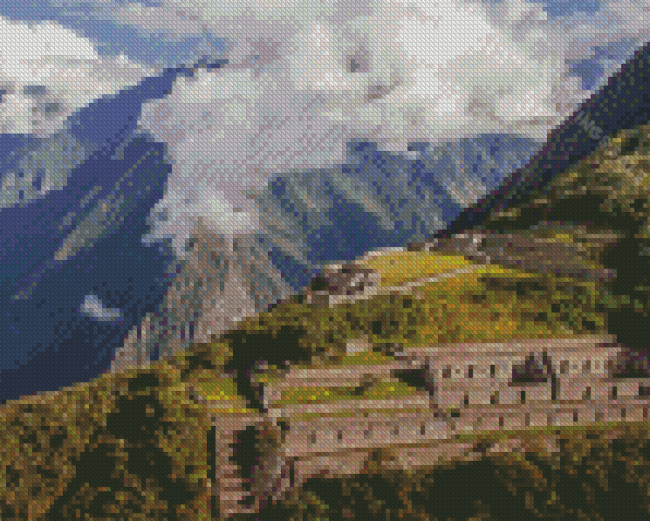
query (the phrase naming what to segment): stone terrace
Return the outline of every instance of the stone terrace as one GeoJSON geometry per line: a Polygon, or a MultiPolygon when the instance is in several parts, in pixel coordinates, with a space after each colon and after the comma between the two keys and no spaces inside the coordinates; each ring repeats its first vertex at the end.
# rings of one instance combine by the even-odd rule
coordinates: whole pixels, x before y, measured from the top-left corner
{"type": "Polygon", "coordinates": [[[265,403],[270,417],[287,426],[279,459],[273,473],[281,483],[280,491],[294,488],[310,477],[318,475],[340,476],[358,473],[373,450],[382,448],[397,451],[406,466],[431,465],[449,451],[463,453],[463,447],[443,444],[464,432],[513,430],[554,425],[582,425],[611,421],[642,421],[647,418],[650,405],[650,379],[615,379],[610,375],[622,350],[610,337],[533,340],[503,344],[454,344],[407,348],[397,355],[397,359],[380,365],[354,365],[332,368],[290,369],[281,381],[265,384],[265,403]],[[282,391],[294,388],[337,389],[348,386],[367,388],[379,382],[399,382],[399,371],[424,369],[425,380],[431,384],[430,388],[414,388],[411,394],[402,398],[325,400],[299,404],[281,400],[282,391]],[[409,460],[416,453],[416,462],[409,460]]]}

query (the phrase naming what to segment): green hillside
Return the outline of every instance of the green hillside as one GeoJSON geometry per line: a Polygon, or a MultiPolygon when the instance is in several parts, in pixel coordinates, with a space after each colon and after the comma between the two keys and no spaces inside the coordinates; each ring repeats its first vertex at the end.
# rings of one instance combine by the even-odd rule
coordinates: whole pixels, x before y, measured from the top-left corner
{"type": "MultiPolygon", "coordinates": [[[[4,519],[217,519],[222,506],[216,494],[219,450],[238,443],[232,431],[266,417],[257,392],[263,386],[286,381],[289,369],[314,370],[317,385],[289,385],[276,405],[369,403],[423,396],[419,384],[407,381],[396,383],[379,371],[418,345],[484,343],[502,344],[523,339],[566,339],[614,334],[632,355],[644,353],[650,294],[650,175],[647,167],[650,126],[621,131],[607,149],[600,150],[556,177],[546,192],[535,192],[471,232],[483,238],[479,248],[453,238],[441,240],[433,251],[415,247],[367,255],[349,268],[379,275],[378,284],[353,295],[335,295],[331,276],[314,280],[312,287],[257,316],[250,317],[212,343],[192,346],[191,350],[148,367],[106,376],[72,388],[11,402],[3,409],[0,424],[0,517],[4,519]],[[377,373],[360,384],[325,385],[325,371],[371,365],[377,373]]],[[[392,447],[374,450],[361,473],[343,477],[315,476],[287,497],[261,510],[260,519],[603,519],[641,519],[650,514],[648,423],[620,421],[590,425],[466,432],[439,443],[450,448],[448,461],[411,471],[392,469],[392,447]],[[456,454],[451,446],[467,447],[456,454]]],[[[646,360],[632,357],[618,369],[618,377],[645,376],[646,360]]],[[[256,447],[262,459],[273,449],[256,447]]],[[[285,417],[281,425],[290,426],[295,417],[285,417]]]]}

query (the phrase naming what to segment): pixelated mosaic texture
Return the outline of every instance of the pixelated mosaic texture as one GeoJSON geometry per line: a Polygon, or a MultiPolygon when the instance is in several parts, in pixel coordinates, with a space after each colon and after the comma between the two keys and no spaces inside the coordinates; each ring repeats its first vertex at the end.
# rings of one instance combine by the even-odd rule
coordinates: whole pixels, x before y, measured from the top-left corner
{"type": "Polygon", "coordinates": [[[647,317],[647,176],[644,164],[650,128],[641,126],[616,132],[610,145],[561,172],[543,190],[533,191],[505,211],[490,213],[484,224],[459,236],[370,255],[363,262],[334,266],[302,293],[257,316],[247,319],[228,335],[147,367],[104,377],[69,390],[12,404],[4,409],[3,518],[13,519],[28,507],[42,519],[74,517],[77,512],[102,517],[205,519],[241,515],[259,508],[261,517],[290,519],[357,518],[372,516],[436,519],[576,518],[615,519],[623,512],[640,519],[647,514],[647,356],[643,332],[647,317]],[[358,450],[336,451],[337,443],[358,450]]]}
{"type": "MultiPolygon", "coordinates": [[[[1,514],[6,519],[61,519],[74,518],[211,519],[260,510],[260,517],[296,519],[395,517],[440,519],[573,518],[597,519],[642,518],[647,515],[647,385],[648,233],[646,152],[650,128],[634,122],[647,117],[643,95],[617,84],[622,110],[601,105],[597,124],[615,136],[611,143],[567,168],[547,167],[548,182],[507,193],[508,208],[494,204],[462,235],[373,256],[358,264],[334,266],[297,296],[285,300],[267,312],[248,319],[217,341],[192,345],[190,351],[142,368],[103,376],[88,383],[12,403],[2,408],[1,514]],[[617,113],[618,129],[608,124],[602,113],[617,113]]],[[[549,142],[558,157],[577,156],[594,142],[584,135],[579,143],[549,142]]],[[[644,78],[643,59],[626,71],[637,80],[644,78]]],[[[616,99],[611,88],[606,101],[616,99]]]]}

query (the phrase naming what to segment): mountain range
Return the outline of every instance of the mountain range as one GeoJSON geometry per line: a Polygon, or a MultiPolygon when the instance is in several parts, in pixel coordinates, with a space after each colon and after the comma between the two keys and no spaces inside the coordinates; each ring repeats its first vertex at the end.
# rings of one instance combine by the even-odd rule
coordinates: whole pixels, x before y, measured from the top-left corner
{"type": "MultiPolygon", "coordinates": [[[[583,108],[601,133],[565,125],[556,134],[575,138],[566,144],[551,136],[543,151],[487,197],[478,201],[436,236],[404,247],[380,249],[326,267],[304,288],[233,324],[228,331],[141,367],[127,367],[70,388],[8,403],[2,410],[1,510],[3,519],[68,519],[84,515],[89,519],[214,519],[228,517],[274,519],[358,519],[371,517],[418,519],[620,519],[621,514],[640,520],[648,516],[648,373],[646,336],[650,293],[650,232],[648,154],[650,138],[644,94],[649,47],[645,47],[583,108]]],[[[196,249],[197,262],[210,250],[196,249]]]]}
{"type": "MultiPolygon", "coordinates": [[[[5,401],[90,380],[139,356],[152,361],[223,330],[245,312],[259,312],[303,286],[329,262],[352,259],[376,247],[404,246],[408,241],[425,238],[445,226],[474,199],[489,190],[541,146],[538,142],[505,135],[485,136],[437,147],[415,142],[410,153],[399,155],[379,151],[370,143],[351,143],[347,164],[329,170],[278,174],[257,197],[264,222],[259,234],[238,237],[238,252],[229,244],[210,254],[222,259],[219,264],[191,265],[175,257],[168,243],[149,241],[150,224],[160,217],[151,210],[164,194],[172,166],[166,157],[165,145],[138,131],[137,122],[143,101],[164,96],[181,76],[195,74],[197,67],[178,67],[99,101],[72,115],[67,128],[46,139],[17,135],[0,137],[2,191],[0,197],[0,259],[5,267],[0,294],[2,327],[11,333],[0,368],[0,400],[5,401]],[[209,277],[220,280],[214,288],[193,289],[197,278],[207,268],[209,277]],[[187,312],[170,303],[182,294],[187,312]],[[233,294],[244,294],[233,307],[227,304],[233,294]],[[238,275],[223,270],[245,265],[238,275]],[[228,280],[233,288],[221,287],[228,280]]],[[[206,247],[195,240],[188,247],[198,252],[206,247]]],[[[220,61],[199,66],[218,69],[220,61]]],[[[197,222],[197,240],[204,231],[197,222]]]]}

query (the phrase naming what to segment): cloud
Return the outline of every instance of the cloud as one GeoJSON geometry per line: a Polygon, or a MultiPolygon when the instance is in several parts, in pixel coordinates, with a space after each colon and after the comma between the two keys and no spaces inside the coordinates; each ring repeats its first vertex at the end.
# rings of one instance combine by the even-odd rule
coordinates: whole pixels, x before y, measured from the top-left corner
{"type": "Polygon", "coordinates": [[[599,48],[617,47],[618,43],[628,47],[629,51],[626,55],[616,60],[606,61],[600,83],[593,88],[596,89],[620,68],[621,63],[632,56],[634,50],[641,47],[650,40],[650,26],[647,22],[650,11],[650,2],[646,0],[601,0],[599,9],[591,16],[585,16],[583,12],[570,16],[559,17],[554,21],[548,40],[553,42],[554,49],[567,61],[574,62],[592,58],[599,48]]]}
{"type": "Polygon", "coordinates": [[[179,253],[198,215],[227,235],[254,231],[259,223],[251,193],[262,188],[273,174],[336,166],[346,161],[347,142],[354,139],[374,141],[384,150],[406,151],[409,141],[443,142],[488,133],[514,133],[540,140],[590,93],[583,91],[548,37],[559,38],[562,32],[549,26],[542,8],[512,1],[491,15],[483,3],[371,1],[360,2],[295,0],[291,2],[252,0],[235,3],[161,0],[159,8],[132,4],[115,8],[118,20],[152,31],[208,32],[228,40],[228,66],[211,72],[199,71],[194,77],[178,79],[171,94],[144,106],[139,126],[167,144],[174,168],[165,197],[157,211],[167,219],[156,221],[154,235],[172,238],[179,253]]]}
{"type": "Polygon", "coordinates": [[[95,295],[86,295],[80,309],[82,313],[91,318],[101,321],[110,321],[119,320],[123,315],[122,310],[118,308],[106,308],[100,299],[95,295]]]}
{"type": "Polygon", "coordinates": [[[211,0],[159,0],[154,7],[138,3],[125,3],[108,0],[99,0],[95,3],[115,20],[124,24],[136,26],[143,31],[152,33],[195,34],[211,34],[237,44],[239,57],[247,56],[247,44],[258,40],[273,41],[284,41],[300,29],[301,25],[310,21],[336,22],[355,16],[369,15],[376,7],[376,0],[325,0],[318,2],[306,0],[239,0],[235,2],[215,2],[211,0]]]}
{"type": "MultiPolygon", "coordinates": [[[[243,0],[229,3],[210,0],[158,0],[152,3],[97,0],[92,8],[103,17],[155,39],[205,38],[205,43],[195,52],[221,59],[225,48],[213,44],[220,38],[225,40],[228,67],[177,80],[171,95],[145,105],[139,126],[169,145],[169,158],[175,164],[165,197],[154,211],[154,237],[172,237],[179,253],[199,215],[226,235],[252,231],[258,227],[257,208],[249,194],[262,188],[272,174],[335,166],[346,161],[346,143],[351,139],[375,140],[383,150],[405,151],[410,141],[444,142],[489,133],[510,133],[541,141],[589,95],[569,63],[589,58],[599,46],[625,39],[642,43],[650,31],[643,22],[649,2],[614,1],[602,3],[598,12],[549,17],[541,4],[517,0],[494,2],[450,0],[435,2],[400,0],[243,0]]],[[[605,74],[612,74],[618,63],[604,63],[605,74]]]]}
{"type": "Polygon", "coordinates": [[[100,57],[92,43],[86,39],[52,21],[37,23],[16,22],[0,17],[0,32],[3,36],[0,46],[0,90],[3,94],[0,103],[0,132],[33,134],[39,137],[47,137],[64,127],[68,117],[97,98],[116,93],[127,86],[137,84],[142,78],[154,74],[153,70],[131,61],[123,55],[115,57],[100,57]]]}

